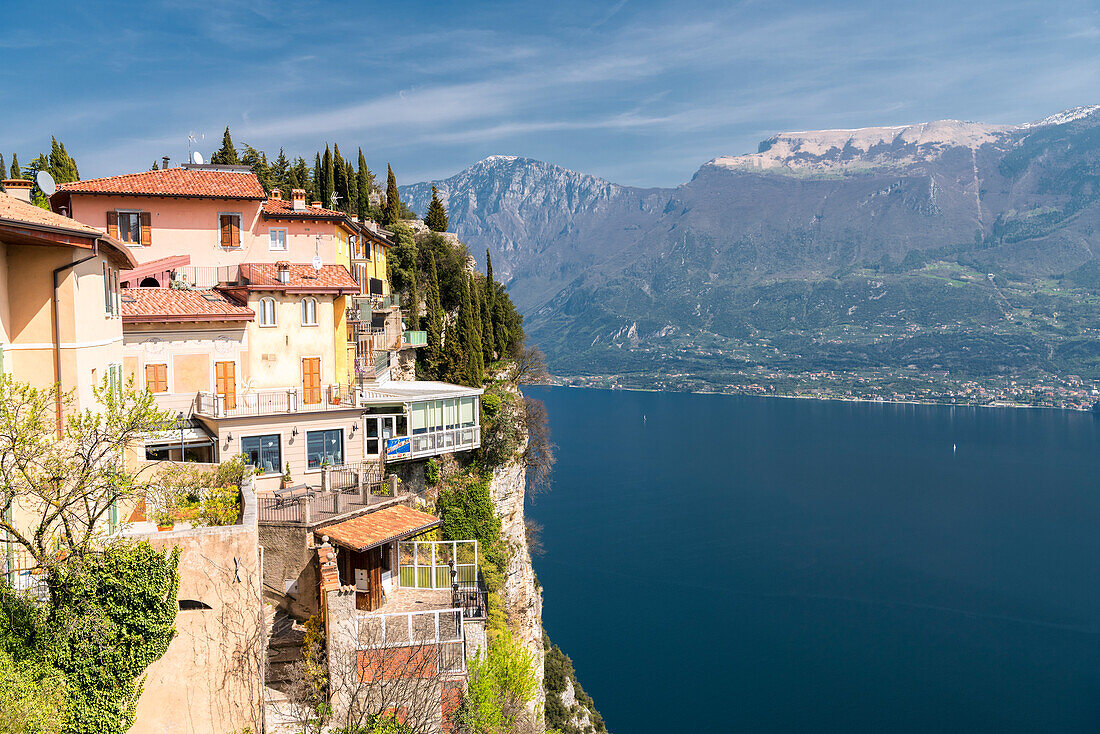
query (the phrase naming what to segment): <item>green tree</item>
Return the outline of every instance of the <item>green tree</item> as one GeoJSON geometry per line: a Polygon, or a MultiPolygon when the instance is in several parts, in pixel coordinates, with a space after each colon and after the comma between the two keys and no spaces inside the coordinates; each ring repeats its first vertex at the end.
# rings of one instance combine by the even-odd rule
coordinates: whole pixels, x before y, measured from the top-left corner
{"type": "Polygon", "coordinates": [[[337,204],[334,208],[340,210],[345,210],[349,199],[349,190],[345,162],[339,150],[338,144],[334,144],[333,155],[334,179],[334,191],[338,198],[337,204]]]}
{"type": "Polygon", "coordinates": [[[532,653],[506,629],[489,642],[487,654],[480,654],[470,663],[467,688],[457,715],[456,730],[473,734],[492,734],[527,730],[533,722],[528,721],[528,706],[535,698],[540,688],[532,653]]]}
{"type": "Polygon", "coordinates": [[[358,153],[357,192],[358,190],[357,212],[360,220],[367,220],[370,206],[370,194],[374,184],[374,176],[368,167],[363,153],[360,146],[358,153]]]}
{"type": "Polygon", "coordinates": [[[244,153],[241,159],[241,163],[248,166],[256,176],[265,192],[269,193],[272,187],[270,168],[264,152],[258,151],[250,145],[246,144],[244,153]]]}
{"type": "Polygon", "coordinates": [[[432,198],[426,215],[424,221],[430,230],[436,232],[445,232],[448,228],[448,219],[446,211],[438,196],[437,188],[433,184],[432,189],[432,198]]]}
{"type": "Polygon", "coordinates": [[[389,227],[401,221],[401,213],[402,209],[396,179],[391,167],[388,163],[387,184],[384,206],[381,225],[389,227]]]}
{"type": "MultiPolygon", "coordinates": [[[[310,171],[307,163],[302,157],[298,157],[294,163],[289,181],[291,188],[299,188],[307,190],[307,197],[310,184],[310,171]]],[[[287,197],[290,198],[289,192],[287,197]]]]}
{"type": "MultiPolygon", "coordinates": [[[[488,365],[493,361],[495,348],[495,341],[487,296],[488,287],[482,289],[479,299],[480,317],[480,331],[483,361],[484,365],[488,365]]],[[[484,279],[486,286],[488,283],[488,277],[484,279]]]]}
{"type": "Polygon", "coordinates": [[[408,330],[417,331],[420,329],[420,314],[419,316],[420,305],[418,291],[418,273],[417,273],[415,261],[410,276],[408,319],[407,317],[408,330]]]}
{"type": "MultiPolygon", "coordinates": [[[[7,734],[63,734],[66,716],[65,680],[60,671],[44,662],[33,660],[17,661],[4,650],[0,648],[0,732],[7,734]]],[[[0,627],[0,637],[5,633],[0,627]]]]}
{"type": "Polygon", "coordinates": [[[334,170],[332,154],[327,143],[322,159],[322,163],[323,169],[322,173],[320,197],[323,207],[331,207],[331,197],[335,191],[334,170]]]}
{"type": "Polygon", "coordinates": [[[278,156],[271,165],[270,172],[270,182],[273,188],[278,188],[283,192],[284,198],[290,199],[290,183],[291,165],[282,148],[280,148],[278,156]]]}
{"type": "Polygon", "coordinates": [[[497,285],[494,278],[491,256],[488,248],[486,248],[486,273],[484,284],[483,302],[486,310],[485,315],[484,337],[487,351],[490,355],[495,352],[504,355],[498,349],[496,310],[496,295],[497,285]]]}
{"type": "Polygon", "coordinates": [[[151,485],[151,470],[129,471],[118,459],[147,432],[159,430],[173,419],[170,413],[159,410],[150,392],[134,390],[132,378],[123,389],[105,379],[92,389],[101,411],[76,411],[72,405],[73,393],[61,393],[55,388],[39,389],[0,375],[0,467],[5,480],[0,486],[0,528],[13,541],[27,550],[40,566],[48,568],[56,561],[59,548],[78,558],[92,551],[112,507],[122,500],[141,496],[151,485]],[[28,510],[18,525],[12,518],[12,509],[17,506],[28,510]],[[58,435],[59,415],[64,418],[58,435]]]}
{"type": "Polygon", "coordinates": [[[154,162],[151,167],[150,171],[155,171],[160,170],[159,164],[158,161],[154,160],[154,162]]]}
{"type": "Polygon", "coordinates": [[[79,181],[79,176],[75,162],[68,154],[63,144],[59,144],[55,137],[51,136],[51,150],[48,169],[57,184],[79,181]]]}
{"type": "Polygon", "coordinates": [[[473,338],[470,345],[475,357],[475,373],[478,377],[478,384],[480,384],[486,362],[484,356],[483,323],[483,312],[481,290],[478,285],[477,274],[471,272],[469,285],[472,305],[472,314],[473,338]]]}
{"type": "Polygon", "coordinates": [[[17,154],[13,153],[12,158],[12,162],[10,170],[10,178],[16,179],[21,178],[22,172],[18,162],[17,154]]]}
{"type": "Polygon", "coordinates": [[[48,210],[50,209],[49,200],[37,185],[37,173],[41,171],[49,171],[49,161],[46,155],[42,154],[33,159],[30,165],[23,170],[23,178],[30,180],[34,182],[31,192],[31,203],[41,208],[48,210]]]}
{"type": "Polygon", "coordinates": [[[439,282],[434,252],[429,251],[428,258],[428,290],[426,298],[426,347],[420,351],[421,371],[431,379],[439,379],[443,377],[442,371],[443,359],[443,310],[440,299],[439,282]]]}
{"type": "Polygon", "coordinates": [[[356,216],[358,211],[358,183],[354,168],[350,161],[345,161],[345,178],[347,182],[347,199],[341,205],[341,210],[352,216],[356,216]]]}
{"type": "Polygon", "coordinates": [[[223,135],[223,140],[221,148],[212,155],[210,161],[212,164],[233,165],[240,165],[241,161],[235,148],[230,133],[229,127],[227,126],[223,135]]]}
{"type": "MultiPolygon", "coordinates": [[[[7,168],[5,166],[4,159],[2,154],[0,154],[0,180],[5,176],[7,172],[7,168]]],[[[5,191],[2,181],[0,181],[0,192],[5,191]]]]}
{"type": "Polygon", "coordinates": [[[320,153],[316,153],[312,174],[313,188],[308,192],[307,203],[322,198],[323,191],[324,187],[323,182],[323,170],[320,153]]]}

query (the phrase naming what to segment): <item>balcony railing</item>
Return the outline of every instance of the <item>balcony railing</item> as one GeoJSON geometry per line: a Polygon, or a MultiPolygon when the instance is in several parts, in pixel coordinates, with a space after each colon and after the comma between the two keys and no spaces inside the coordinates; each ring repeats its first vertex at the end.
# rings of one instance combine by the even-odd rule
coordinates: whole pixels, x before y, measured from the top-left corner
{"type": "Polygon", "coordinates": [[[399,579],[401,588],[439,589],[451,589],[456,582],[461,588],[472,588],[476,586],[478,575],[478,544],[476,540],[457,541],[404,541],[399,543],[399,579]]]}
{"type": "Polygon", "coordinates": [[[419,347],[426,346],[427,342],[426,331],[404,331],[402,337],[402,346],[407,347],[419,347]]]}
{"type": "Polygon", "coordinates": [[[403,460],[435,455],[446,453],[476,449],[480,446],[480,426],[469,426],[419,434],[411,436],[409,453],[403,454],[387,454],[387,460],[403,460]]]}
{"type": "Polygon", "coordinates": [[[463,673],[466,669],[465,638],[463,625],[464,615],[461,608],[359,615],[355,619],[355,642],[360,654],[358,662],[365,681],[371,682],[392,677],[410,678],[429,677],[445,673],[463,673]],[[387,653],[393,648],[438,649],[438,658],[421,654],[415,655],[387,653]]]}
{"type": "Polygon", "coordinates": [[[201,391],[197,394],[195,411],[196,415],[217,418],[273,415],[291,413],[326,411],[348,406],[343,403],[340,385],[327,385],[320,388],[320,400],[307,402],[303,388],[295,387],[282,389],[253,391],[232,395],[201,391]]]}
{"type": "Polygon", "coordinates": [[[286,524],[312,526],[329,521],[340,516],[359,511],[391,499],[395,496],[393,485],[382,481],[382,467],[376,462],[362,462],[357,464],[322,468],[321,487],[306,486],[257,496],[259,522],[269,524],[286,524]]]}

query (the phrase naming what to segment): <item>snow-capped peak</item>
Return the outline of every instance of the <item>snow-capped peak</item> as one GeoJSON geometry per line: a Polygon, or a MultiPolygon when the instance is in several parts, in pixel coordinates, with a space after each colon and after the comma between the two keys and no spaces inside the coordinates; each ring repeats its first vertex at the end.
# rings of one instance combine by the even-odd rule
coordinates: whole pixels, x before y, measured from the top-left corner
{"type": "Polygon", "coordinates": [[[1020,129],[1026,129],[1046,126],[1067,124],[1067,123],[1087,117],[1100,110],[1100,105],[1086,105],[1072,108],[1049,116],[1040,120],[1020,125],[1020,129]]]}

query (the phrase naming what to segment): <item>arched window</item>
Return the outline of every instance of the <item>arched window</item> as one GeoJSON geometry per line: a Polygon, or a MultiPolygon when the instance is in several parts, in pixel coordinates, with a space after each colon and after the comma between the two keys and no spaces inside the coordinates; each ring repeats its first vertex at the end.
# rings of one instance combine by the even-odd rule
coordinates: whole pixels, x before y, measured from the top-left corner
{"type": "Polygon", "coordinates": [[[310,297],[302,298],[301,305],[301,324],[304,326],[317,326],[317,299],[310,297]]]}
{"type": "Polygon", "coordinates": [[[180,611],[191,611],[212,609],[211,607],[205,603],[197,600],[181,599],[178,602],[178,607],[180,611]]]}
{"type": "Polygon", "coordinates": [[[270,297],[265,297],[260,299],[259,325],[271,327],[276,326],[276,304],[274,299],[270,297]]]}
{"type": "Polygon", "coordinates": [[[156,288],[160,286],[159,282],[156,278],[152,277],[145,277],[140,283],[140,287],[149,287],[156,288]]]}

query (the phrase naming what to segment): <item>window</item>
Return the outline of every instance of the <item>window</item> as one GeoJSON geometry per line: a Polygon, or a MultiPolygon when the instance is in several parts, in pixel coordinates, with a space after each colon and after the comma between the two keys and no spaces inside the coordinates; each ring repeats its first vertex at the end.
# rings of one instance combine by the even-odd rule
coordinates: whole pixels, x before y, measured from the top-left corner
{"type": "Polygon", "coordinates": [[[287,229],[269,229],[269,251],[285,251],[287,248],[287,229]]]}
{"type": "Polygon", "coordinates": [[[110,363],[107,368],[108,374],[108,382],[109,390],[115,395],[120,395],[122,388],[122,365],[118,363],[110,363]]]}
{"type": "Polygon", "coordinates": [[[240,232],[241,226],[241,215],[238,213],[221,213],[219,217],[220,243],[222,247],[229,248],[239,248],[241,244],[240,232]]]}
{"type": "Polygon", "coordinates": [[[279,434],[272,434],[268,435],[241,437],[241,453],[245,454],[249,465],[256,467],[266,474],[277,473],[282,473],[281,447],[279,434]]]}
{"type": "Polygon", "coordinates": [[[118,271],[112,268],[105,262],[102,265],[104,287],[105,307],[106,316],[113,317],[119,316],[120,312],[120,303],[119,276],[118,271]]]}
{"type": "Polygon", "coordinates": [[[264,327],[272,327],[276,326],[276,304],[274,299],[269,297],[260,298],[259,326],[264,327]]]}
{"type": "Polygon", "coordinates": [[[317,326],[317,299],[308,297],[301,300],[301,322],[302,326],[317,326]]]}
{"type": "Polygon", "coordinates": [[[146,388],[150,393],[165,393],[168,391],[167,380],[167,364],[147,364],[145,368],[146,388]]]}
{"type": "Polygon", "coordinates": [[[335,466],[343,464],[343,429],[330,429],[332,430],[312,431],[307,432],[307,464],[309,469],[319,468],[323,463],[335,466]]]}

